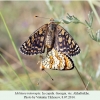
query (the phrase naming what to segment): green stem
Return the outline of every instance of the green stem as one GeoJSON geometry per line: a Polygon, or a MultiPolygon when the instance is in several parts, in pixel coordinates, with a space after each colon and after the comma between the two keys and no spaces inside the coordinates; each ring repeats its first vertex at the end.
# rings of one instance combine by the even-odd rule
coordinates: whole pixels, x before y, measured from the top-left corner
{"type": "Polygon", "coordinates": [[[75,68],[79,76],[80,77],[85,88],[85,90],[89,90],[88,89],[83,79],[78,70],[76,66],[75,67],[75,68]]]}
{"type": "Polygon", "coordinates": [[[16,76],[17,77],[18,77],[20,81],[26,90],[27,90],[27,88],[24,84],[22,80],[20,78],[16,73],[14,70],[6,60],[0,53],[1,58],[5,61],[5,62],[12,70],[16,76]]]}
{"type": "Polygon", "coordinates": [[[32,82],[29,76],[24,64],[19,54],[16,46],[15,45],[14,41],[8,28],[5,21],[3,16],[1,12],[0,11],[0,15],[6,29],[9,37],[13,46],[18,58],[22,65],[24,70],[27,75],[28,78],[32,85],[32,86],[34,90],[36,88],[34,87],[32,82]]]}
{"type": "Polygon", "coordinates": [[[56,13],[53,9],[53,7],[50,2],[50,0],[45,0],[46,3],[49,9],[55,17],[55,18],[59,18],[58,17],[56,13]]]}
{"type": "Polygon", "coordinates": [[[80,23],[86,26],[86,24],[80,21],[79,23],[80,23]]]}
{"type": "Polygon", "coordinates": [[[95,8],[94,7],[91,0],[88,0],[88,2],[92,9],[100,25],[100,19],[95,8]]]}

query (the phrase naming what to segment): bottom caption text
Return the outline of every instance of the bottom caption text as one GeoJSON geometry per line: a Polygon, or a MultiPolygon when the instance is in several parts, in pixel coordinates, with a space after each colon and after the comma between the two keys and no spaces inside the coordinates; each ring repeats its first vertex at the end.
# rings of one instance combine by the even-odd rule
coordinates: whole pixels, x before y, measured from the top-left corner
{"type": "Polygon", "coordinates": [[[54,91],[37,91],[39,92],[35,91],[31,92],[33,91],[29,92],[15,92],[16,97],[17,96],[20,95],[24,97],[22,98],[26,100],[37,99],[35,100],[40,99],[40,100],[43,99],[44,100],[45,99],[49,100],[47,99],[51,100],[49,99],[53,100],[57,100],[55,99],[60,100],[67,100],[65,99],[76,100],[78,98],[80,97],[78,96],[88,96],[89,94],[89,92],[71,92],[73,91],[69,92],[70,91],[66,92],[67,91],[63,92],[65,91],[58,92],[54,91]]]}

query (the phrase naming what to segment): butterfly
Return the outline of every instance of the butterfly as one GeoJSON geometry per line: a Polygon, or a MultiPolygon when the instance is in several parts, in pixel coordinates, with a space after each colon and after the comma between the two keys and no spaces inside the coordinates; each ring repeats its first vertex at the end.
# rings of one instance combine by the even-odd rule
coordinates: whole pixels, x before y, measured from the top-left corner
{"type": "Polygon", "coordinates": [[[50,19],[50,22],[47,24],[45,24],[39,28],[29,36],[29,38],[21,45],[20,50],[23,54],[30,55],[41,54],[45,52],[45,48],[47,48],[47,53],[53,49],[51,48],[53,48],[59,52],[61,52],[70,56],[75,56],[75,55],[80,53],[80,48],[79,46],[72,37],[64,28],[54,21],[54,19],[50,19]]]}
{"type": "Polygon", "coordinates": [[[43,59],[42,60],[40,65],[40,69],[43,70],[47,68],[48,69],[59,70],[63,71],[64,70],[70,70],[74,68],[74,64],[72,60],[69,56],[64,54],[60,52],[59,52],[53,48],[50,52],[48,52],[47,56],[43,59]]]}

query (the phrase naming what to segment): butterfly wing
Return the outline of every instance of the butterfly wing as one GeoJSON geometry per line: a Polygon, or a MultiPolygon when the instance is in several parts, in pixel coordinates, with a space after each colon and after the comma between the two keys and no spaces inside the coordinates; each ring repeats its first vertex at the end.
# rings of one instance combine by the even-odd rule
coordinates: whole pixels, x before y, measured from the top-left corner
{"type": "Polygon", "coordinates": [[[24,42],[20,48],[20,51],[24,54],[28,55],[32,55],[44,53],[45,49],[45,42],[44,44],[45,40],[45,37],[47,32],[48,24],[46,24],[42,26],[34,32],[33,33],[28,39],[28,40],[24,42]]]}
{"type": "Polygon", "coordinates": [[[73,60],[71,59],[72,58],[67,55],[64,55],[65,63],[65,70],[72,70],[75,66],[73,60]]]}
{"type": "Polygon", "coordinates": [[[67,55],[61,54],[63,53],[56,51],[58,50],[52,49],[53,50],[49,51],[46,57],[47,58],[42,59],[40,67],[41,70],[44,70],[46,68],[54,70],[62,70],[60,71],[68,70],[72,70],[74,68],[74,64],[71,58],[67,55]]]}
{"type": "Polygon", "coordinates": [[[76,43],[72,37],[64,28],[59,25],[57,25],[56,29],[55,38],[55,42],[54,47],[56,50],[61,52],[70,56],[75,56],[75,55],[80,53],[80,48],[77,43],[76,43]]]}

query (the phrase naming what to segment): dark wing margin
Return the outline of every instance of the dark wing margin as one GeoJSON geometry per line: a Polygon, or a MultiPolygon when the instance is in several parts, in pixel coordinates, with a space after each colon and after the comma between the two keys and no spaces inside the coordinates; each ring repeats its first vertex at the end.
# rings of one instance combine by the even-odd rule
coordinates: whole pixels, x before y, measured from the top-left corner
{"type": "Polygon", "coordinates": [[[64,28],[59,25],[57,25],[55,37],[55,42],[54,47],[56,50],[61,52],[70,56],[74,56],[80,53],[80,47],[79,46],[72,37],[64,28]]]}
{"type": "Polygon", "coordinates": [[[28,55],[32,55],[44,53],[45,49],[45,42],[44,44],[45,40],[45,37],[47,33],[48,24],[46,24],[44,25],[39,28],[34,32],[33,33],[33,34],[29,36],[28,40],[23,43],[20,48],[21,53],[28,55]]]}
{"type": "Polygon", "coordinates": [[[65,59],[65,70],[72,70],[75,66],[73,61],[68,55],[64,55],[66,56],[65,59]],[[68,66],[69,63],[70,66],[68,66]]]}

